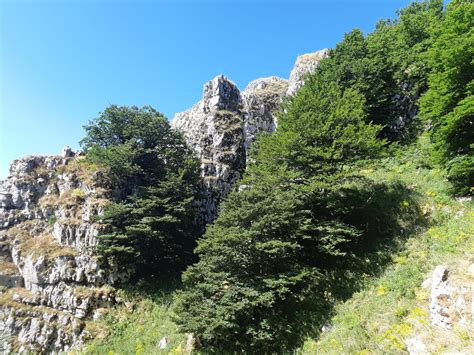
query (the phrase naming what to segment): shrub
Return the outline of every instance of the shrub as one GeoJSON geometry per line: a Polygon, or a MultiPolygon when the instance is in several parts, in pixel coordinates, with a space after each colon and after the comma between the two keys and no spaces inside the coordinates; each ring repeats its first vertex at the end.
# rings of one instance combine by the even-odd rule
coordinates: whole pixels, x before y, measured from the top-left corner
{"type": "Polygon", "coordinates": [[[77,188],[72,191],[71,195],[76,198],[82,200],[85,198],[85,192],[81,189],[77,188]]]}
{"type": "Polygon", "coordinates": [[[48,224],[49,226],[53,226],[56,222],[57,221],[57,217],[55,215],[51,215],[48,220],[48,224]]]}

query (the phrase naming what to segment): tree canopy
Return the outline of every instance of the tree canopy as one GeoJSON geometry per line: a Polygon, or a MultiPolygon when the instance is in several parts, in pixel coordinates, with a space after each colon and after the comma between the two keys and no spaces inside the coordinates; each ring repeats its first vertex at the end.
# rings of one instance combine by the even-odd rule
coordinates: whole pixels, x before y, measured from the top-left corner
{"type": "Polygon", "coordinates": [[[443,164],[453,185],[453,191],[458,194],[472,194],[474,183],[474,158],[473,154],[474,136],[474,61],[474,3],[470,1],[454,0],[448,5],[445,17],[433,30],[433,42],[427,53],[427,59],[429,64],[433,69],[429,77],[429,88],[421,100],[421,111],[425,119],[429,120],[432,126],[430,132],[435,148],[433,155],[439,163],[443,164]]]}
{"type": "MultiPolygon", "coordinates": [[[[253,153],[254,162],[249,166],[238,190],[228,196],[214,225],[209,228],[196,249],[200,261],[189,268],[183,275],[185,290],[178,296],[176,310],[178,314],[176,320],[186,331],[195,332],[206,345],[217,349],[249,349],[263,353],[295,347],[296,338],[290,328],[297,326],[304,306],[310,298],[314,301],[314,289],[325,280],[325,274],[337,260],[351,252],[351,246],[361,238],[364,230],[344,220],[344,212],[333,207],[343,186],[355,176],[349,167],[361,159],[369,159],[381,152],[384,142],[377,139],[381,126],[365,123],[364,98],[354,89],[343,90],[334,82],[324,82],[320,76],[314,76],[289,102],[279,120],[279,127],[275,134],[260,136],[253,153]]],[[[319,303],[324,304],[324,295],[317,293],[320,298],[319,303]]]]}

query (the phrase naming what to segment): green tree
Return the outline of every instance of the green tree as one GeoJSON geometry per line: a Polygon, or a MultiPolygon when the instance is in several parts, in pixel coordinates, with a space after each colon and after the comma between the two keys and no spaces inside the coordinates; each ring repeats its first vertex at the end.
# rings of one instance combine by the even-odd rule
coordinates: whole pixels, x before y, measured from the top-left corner
{"type": "Polygon", "coordinates": [[[88,161],[100,164],[109,170],[109,177],[114,188],[124,196],[130,194],[135,186],[149,183],[158,178],[166,172],[165,166],[177,170],[181,165],[191,154],[179,132],[171,130],[166,117],[148,105],[142,108],[111,105],[104,110],[100,116],[85,126],[86,136],[80,143],[86,153],[88,161]]]}
{"type": "Polygon", "coordinates": [[[105,257],[113,257],[122,269],[134,270],[138,275],[145,276],[179,271],[192,260],[192,252],[199,229],[197,225],[197,212],[193,204],[199,193],[199,167],[191,152],[187,147],[181,134],[171,129],[166,118],[151,107],[142,108],[110,106],[100,116],[85,127],[87,135],[81,142],[86,152],[86,159],[98,164],[108,171],[110,187],[115,192],[114,202],[106,206],[102,222],[107,225],[106,232],[99,236],[98,252],[105,257]]]}
{"type": "Polygon", "coordinates": [[[291,350],[300,339],[294,335],[308,326],[304,319],[304,312],[309,306],[319,308],[327,306],[323,288],[327,272],[336,261],[350,253],[351,246],[361,238],[364,230],[344,220],[344,208],[335,210],[334,200],[339,199],[342,186],[355,177],[350,167],[362,157],[369,158],[379,153],[384,143],[376,139],[381,127],[365,123],[364,98],[353,89],[342,90],[337,84],[324,82],[321,77],[313,76],[290,101],[280,118],[277,133],[260,137],[253,151],[254,163],[250,164],[238,191],[231,193],[223,205],[219,216],[200,241],[197,250],[199,261],[185,272],[183,278],[185,288],[176,298],[176,321],[187,331],[195,332],[206,346],[219,351],[232,351],[243,350],[264,353],[291,350]]]}
{"type": "Polygon", "coordinates": [[[394,20],[384,20],[379,22],[374,32],[365,37],[361,31],[356,29],[346,34],[343,40],[330,53],[330,57],[322,61],[318,70],[320,75],[326,76],[329,81],[336,82],[344,88],[353,88],[360,92],[366,100],[365,110],[367,114],[366,118],[367,122],[372,122],[385,126],[379,136],[393,140],[399,140],[410,137],[413,124],[412,120],[416,113],[416,101],[418,97],[426,88],[426,80],[428,72],[428,68],[421,54],[425,52],[429,46],[430,41],[431,27],[441,20],[443,5],[441,0],[428,0],[414,3],[399,12],[399,18],[394,20]]]}
{"type": "Polygon", "coordinates": [[[427,54],[428,61],[433,70],[429,77],[429,88],[421,101],[421,111],[423,116],[430,121],[432,126],[430,130],[432,140],[435,146],[433,154],[437,161],[445,166],[449,179],[453,184],[453,192],[459,194],[472,194],[472,189],[474,185],[474,158],[473,154],[474,138],[474,126],[473,122],[474,112],[474,47],[474,5],[473,1],[454,0],[448,5],[444,20],[433,31],[433,43],[427,54]]]}

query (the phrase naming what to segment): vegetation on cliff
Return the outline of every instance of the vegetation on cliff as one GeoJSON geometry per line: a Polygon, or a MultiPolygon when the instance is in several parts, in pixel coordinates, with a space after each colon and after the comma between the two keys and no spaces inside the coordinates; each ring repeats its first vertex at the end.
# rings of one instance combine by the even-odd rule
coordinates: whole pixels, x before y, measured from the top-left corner
{"type": "MultiPolygon", "coordinates": [[[[287,99],[279,115],[277,130],[271,134],[262,134],[253,145],[250,163],[238,185],[222,204],[219,216],[199,240],[195,252],[198,260],[184,272],[182,286],[165,306],[166,319],[172,324],[175,351],[181,351],[183,339],[174,332],[195,333],[203,352],[230,353],[238,352],[275,353],[301,349],[303,353],[326,352],[381,352],[406,350],[405,338],[418,328],[413,324],[417,309],[418,286],[434,260],[443,260],[472,246],[472,237],[466,236],[467,226],[472,226],[472,206],[455,200],[454,196],[472,194],[473,174],[472,144],[473,68],[472,56],[474,4],[467,0],[454,0],[444,8],[442,0],[428,0],[414,3],[401,10],[397,19],[381,21],[373,32],[366,36],[358,29],[348,33],[293,97],[287,99]],[[387,318],[361,315],[369,308],[382,312],[382,306],[387,318]],[[318,340],[322,325],[329,321],[334,326],[318,340]],[[430,234],[434,227],[446,234],[433,241],[430,234]],[[461,211],[459,222],[452,221],[453,215],[461,211]],[[384,299],[380,302],[373,298],[374,293],[384,299]]],[[[115,183],[124,188],[119,200],[107,209],[104,220],[110,224],[112,233],[102,236],[101,253],[122,258],[123,264],[138,268],[146,277],[155,274],[165,265],[184,264],[193,259],[185,256],[197,235],[192,206],[197,196],[197,167],[181,138],[170,131],[163,117],[149,107],[141,110],[111,107],[97,121],[86,128],[88,135],[84,143],[89,160],[109,166],[115,183]]],[[[115,329],[113,323],[120,316],[111,311],[108,328],[113,336],[93,344],[91,349],[133,348],[130,342],[150,351],[157,350],[157,344],[148,333],[137,339],[130,337],[133,328],[115,329]]],[[[160,300],[149,307],[164,307],[160,300]]]]}

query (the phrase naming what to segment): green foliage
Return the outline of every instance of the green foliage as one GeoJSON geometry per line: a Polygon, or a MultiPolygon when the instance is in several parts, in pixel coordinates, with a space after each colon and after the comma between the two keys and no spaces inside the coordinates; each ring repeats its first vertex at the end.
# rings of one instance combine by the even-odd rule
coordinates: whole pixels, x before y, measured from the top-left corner
{"type": "Polygon", "coordinates": [[[445,165],[449,178],[453,184],[453,192],[459,194],[470,194],[474,185],[473,153],[474,137],[473,123],[474,111],[474,63],[472,59],[474,55],[474,50],[472,44],[474,40],[474,4],[470,1],[452,1],[448,6],[444,20],[433,30],[433,43],[427,54],[428,62],[434,70],[429,77],[429,89],[421,100],[421,109],[423,116],[432,122],[431,137],[436,146],[433,154],[439,163],[445,165]]]}
{"type": "Polygon", "coordinates": [[[166,118],[150,106],[146,106],[140,109],[136,107],[120,107],[113,105],[106,108],[100,116],[84,127],[87,135],[81,142],[81,146],[84,148],[88,162],[101,165],[109,169],[112,187],[120,191],[122,197],[132,193],[134,185],[151,184],[154,180],[158,180],[170,169],[177,171],[183,166],[183,162],[191,157],[191,153],[185,145],[184,139],[178,132],[171,130],[166,118]]]}
{"type": "Polygon", "coordinates": [[[411,132],[417,127],[410,120],[416,111],[415,102],[420,92],[424,91],[426,87],[427,67],[421,54],[429,47],[430,35],[429,29],[441,18],[443,5],[441,0],[431,0],[414,3],[401,11],[398,19],[380,21],[375,31],[365,37],[360,30],[356,29],[345,35],[344,39],[330,53],[330,57],[322,61],[315,75],[325,77],[327,81],[337,82],[344,89],[351,88],[355,89],[363,95],[366,100],[365,111],[367,112],[366,121],[385,126],[380,135],[394,141],[410,137],[411,132]]]}
{"type": "Polygon", "coordinates": [[[363,96],[353,89],[342,90],[336,83],[326,81],[324,77],[312,76],[308,81],[291,100],[286,108],[286,112],[279,120],[279,129],[268,143],[273,151],[268,152],[264,149],[260,152],[258,161],[266,160],[275,166],[284,165],[308,178],[316,174],[332,174],[342,171],[346,165],[365,159],[370,159],[379,153],[384,142],[376,138],[381,128],[377,125],[365,123],[364,102],[363,96]],[[273,152],[274,147],[278,147],[279,151],[273,152]]]}
{"type": "MultiPolygon", "coordinates": [[[[457,201],[448,195],[449,185],[439,170],[424,167],[423,162],[427,157],[421,152],[427,142],[423,139],[420,143],[396,158],[383,160],[379,166],[364,173],[380,182],[401,180],[416,192],[418,201],[427,222],[427,228],[422,228],[417,224],[411,232],[404,227],[406,238],[397,250],[381,245],[377,253],[392,261],[378,274],[372,273],[373,265],[366,270],[354,268],[355,276],[361,283],[360,290],[336,305],[328,321],[331,325],[325,333],[315,332],[309,336],[297,354],[356,353],[398,353],[406,351],[405,340],[416,337],[424,342],[427,354],[445,351],[472,352],[472,338],[465,342],[460,332],[452,332],[450,337],[444,336],[444,331],[430,326],[429,309],[429,291],[421,287],[423,280],[430,276],[437,265],[448,265],[451,277],[458,282],[464,277],[462,285],[466,285],[471,282],[465,272],[466,268],[471,262],[469,254],[474,245],[474,236],[471,231],[474,225],[473,203],[457,201]]],[[[374,255],[370,259],[373,263],[378,258],[374,255]]],[[[467,332],[472,332],[472,325],[468,325],[467,332]]],[[[406,219],[412,212],[402,217],[405,223],[406,219]]]]}
{"type": "Polygon", "coordinates": [[[72,191],[72,196],[78,199],[83,200],[85,196],[85,192],[81,189],[79,188],[77,188],[72,191]]]}
{"type": "Polygon", "coordinates": [[[57,221],[57,217],[55,215],[51,215],[48,219],[48,224],[49,226],[53,226],[56,222],[57,221]]]}
{"type": "Polygon", "coordinates": [[[380,130],[379,126],[365,123],[364,98],[353,89],[342,90],[334,83],[314,77],[291,99],[279,120],[279,128],[273,135],[262,135],[254,150],[254,163],[249,166],[239,192],[230,193],[215,224],[209,228],[196,250],[201,260],[186,271],[183,278],[185,290],[178,295],[176,309],[178,316],[176,320],[186,331],[195,332],[206,346],[217,351],[245,349],[249,351],[268,352],[293,349],[301,339],[295,335],[308,329],[301,320],[308,308],[317,309],[320,314],[327,306],[324,286],[333,267],[338,264],[337,260],[352,255],[351,247],[364,240],[364,230],[368,221],[362,219],[350,224],[351,208],[346,205],[346,194],[359,188],[349,185],[356,178],[350,168],[357,161],[376,156],[385,144],[376,138],[380,130]]]}
{"type": "Polygon", "coordinates": [[[85,345],[83,352],[89,354],[186,354],[186,336],[178,332],[177,327],[171,319],[170,305],[172,301],[172,293],[180,285],[172,280],[159,279],[137,285],[120,290],[120,296],[128,306],[121,304],[107,310],[102,318],[87,323],[85,329],[94,339],[85,345]],[[163,337],[167,337],[168,345],[166,349],[160,349],[159,342],[163,337]]]}
{"type": "MultiPolygon", "coordinates": [[[[407,229],[419,221],[420,211],[411,191],[398,182],[377,183],[360,175],[373,158],[382,156],[387,142],[382,138],[398,139],[408,136],[414,125],[406,120],[416,113],[415,99],[425,90],[428,70],[424,56],[432,40],[432,29],[442,18],[442,1],[435,0],[412,4],[401,12],[397,21],[381,21],[374,32],[366,37],[358,29],[348,33],[312,75],[307,76],[304,87],[288,100],[279,118],[277,131],[271,135],[261,135],[253,147],[252,160],[241,183],[240,192],[232,193],[222,207],[220,216],[201,241],[197,249],[200,261],[185,272],[183,279],[185,288],[177,297],[177,321],[185,331],[196,332],[207,348],[263,352],[288,351],[298,343],[301,334],[311,329],[303,314],[311,308],[316,319],[323,320],[333,299],[348,297],[357,287],[356,270],[368,271],[363,259],[376,257],[371,251],[376,245],[388,243],[402,229],[401,220],[411,221],[407,229]],[[397,126],[400,115],[410,127],[397,126]]],[[[388,261],[381,256],[379,266],[388,261]]]]}
{"type": "Polygon", "coordinates": [[[196,211],[193,204],[199,190],[198,164],[179,133],[171,129],[165,117],[150,107],[143,108],[110,106],[95,120],[85,127],[88,136],[81,142],[87,154],[86,159],[107,169],[110,177],[110,187],[115,191],[116,201],[107,206],[102,220],[108,227],[106,232],[99,237],[100,241],[97,250],[102,256],[115,258],[122,269],[133,270],[139,275],[147,276],[159,273],[177,272],[192,260],[192,251],[198,231],[196,211]]]}
{"type": "Polygon", "coordinates": [[[304,238],[310,238],[308,215],[299,208],[292,191],[285,193],[278,189],[253,186],[241,193],[230,195],[220,216],[214,225],[209,229],[197,250],[202,260],[187,270],[183,279],[187,288],[179,297],[176,309],[178,313],[177,323],[184,325],[186,330],[196,332],[205,345],[223,349],[253,349],[262,351],[282,346],[285,342],[274,343],[275,339],[280,338],[286,334],[286,342],[291,344],[291,326],[294,322],[295,315],[292,309],[298,308],[304,299],[300,296],[309,292],[311,287],[320,276],[316,269],[308,267],[304,261],[301,242],[304,238]]]}
{"type": "MultiPolygon", "coordinates": [[[[275,134],[261,134],[253,146],[246,172],[237,189],[228,196],[215,223],[209,227],[195,250],[199,260],[183,274],[183,289],[175,293],[174,320],[180,331],[195,333],[207,353],[291,353],[308,335],[317,340],[322,325],[332,317],[333,328],[318,344],[314,339],[303,345],[303,353],[405,352],[405,340],[413,332],[414,316],[419,318],[419,286],[429,267],[473,245],[467,231],[473,226],[462,202],[456,202],[447,194],[448,184],[434,162],[444,166],[455,192],[465,194],[472,192],[474,162],[472,152],[473,83],[472,79],[473,3],[467,0],[452,0],[445,12],[442,0],[428,0],[414,3],[399,12],[399,19],[380,21],[373,33],[365,36],[358,29],[348,33],[312,75],[306,78],[304,87],[285,102],[275,134]],[[433,124],[428,134],[418,135],[421,122],[416,120],[418,98],[428,89],[421,102],[422,115],[433,124]],[[397,139],[407,145],[386,144],[397,139]]],[[[178,135],[169,130],[166,120],[153,109],[120,108],[114,106],[107,109],[96,122],[87,127],[88,136],[83,142],[90,161],[108,167],[120,198],[105,209],[104,221],[109,224],[109,232],[101,237],[100,249],[104,255],[116,257],[121,265],[146,275],[177,270],[192,259],[191,250],[196,232],[193,202],[196,197],[197,166],[178,135]]],[[[119,318],[109,318],[109,326],[118,342],[111,348],[156,351],[156,342],[152,344],[119,318]]],[[[175,337],[177,329],[169,329],[175,337]]]]}
{"type": "Polygon", "coordinates": [[[192,253],[198,232],[195,220],[197,213],[193,204],[197,191],[197,184],[199,180],[194,171],[189,170],[176,173],[169,172],[166,177],[152,186],[138,186],[135,193],[120,203],[113,203],[107,206],[102,220],[109,225],[109,232],[100,236],[101,243],[98,250],[104,255],[118,258],[122,268],[135,269],[138,274],[145,276],[156,274],[173,273],[180,270],[194,259],[192,253]]]}

